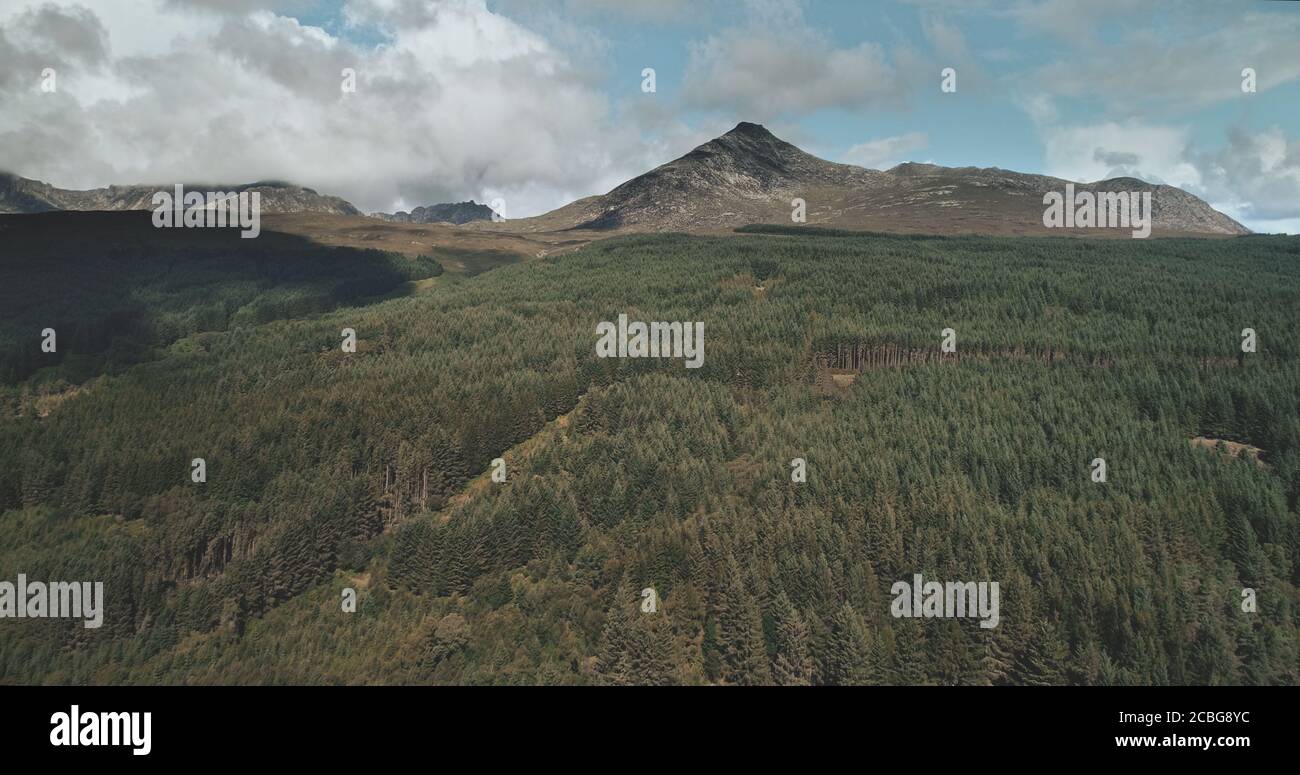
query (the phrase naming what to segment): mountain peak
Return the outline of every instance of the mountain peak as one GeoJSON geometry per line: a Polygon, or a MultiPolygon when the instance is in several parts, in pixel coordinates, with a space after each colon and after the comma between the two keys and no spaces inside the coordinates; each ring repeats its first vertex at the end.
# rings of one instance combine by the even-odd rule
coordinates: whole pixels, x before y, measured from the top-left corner
{"type": "Polygon", "coordinates": [[[761,124],[741,121],[725,135],[743,135],[755,137],[776,139],[774,135],[761,124]]]}
{"type": "Polygon", "coordinates": [[[841,177],[846,167],[816,158],[778,137],[760,124],[742,121],[729,131],[699,146],[686,155],[655,170],[651,174],[669,171],[684,164],[706,168],[734,183],[738,176],[753,178],[761,188],[768,188],[775,181],[792,177],[823,176],[841,177]]]}
{"type": "MultiPolygon", "coordinates": [[[[804,201],[808,223],[869,231],[899,231],[931,233],[1044,234],[1042,198],[1045,192],[1064,190],[1065,180],[993,168],[951,167],[908,161],[883,172],[821,159],[774,135],[760,124],[742,120],[729,131],[664,164],[615,187],[605,195],[583,199],[528,222],[502,228],[541,230],[553,224],[566,229],[661,231],[722,231],[753,223],[790,223],[795,200],[804,201]]],[[[1151,185],[1136,179],[1122,179],[1075,185],[1079,190],[1104,191],[1115,189],[1159,192],[1152,205],[1153,225],[1164,232],[1203,234],[1245,234],[1245,228],[1194,196],[1179,189],[1151,185]]]]}

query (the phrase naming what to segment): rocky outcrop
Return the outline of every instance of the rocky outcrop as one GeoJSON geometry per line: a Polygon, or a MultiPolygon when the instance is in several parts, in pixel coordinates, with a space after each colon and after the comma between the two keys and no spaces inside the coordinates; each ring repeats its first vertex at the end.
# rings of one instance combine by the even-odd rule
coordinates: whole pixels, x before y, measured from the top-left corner
{"type": "Polygon", "coordinates": [[[415,208],[409,212],[403,211],[392,213],[371,212],[368,216],[391,222],[410,223],[435,223],[442,222],[461,225],[475,221],[490,221],[494,214],[493,209],[487,205],[476,203],[473,199],[465,202],[437,204],[415,208]]]}

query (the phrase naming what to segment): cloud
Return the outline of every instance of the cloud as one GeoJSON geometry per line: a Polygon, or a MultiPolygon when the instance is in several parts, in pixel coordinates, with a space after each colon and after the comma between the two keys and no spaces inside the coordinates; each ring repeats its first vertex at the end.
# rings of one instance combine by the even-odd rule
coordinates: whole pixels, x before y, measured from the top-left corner
{"type": "Polygon", "coordinates": [[[965,35],[960,26],[947,17],[934,13],[921,13],[920,22],[923,35],[934,55],[935,66],[928,68],[937,80],[940,68],[953,67],[959,75],[958,94],[985,94],[988,78],[982,65],[972,54],[965,35]]]}
{"type": "Polygon", "coordinates": [[[926,147],[929,141],[924,133],[912,132],[907,134],[874,140],[853,146],[842,157],[843,162],[872,169],[887,169],[907,160],[905,156],[908,152],[926,147]]]}
{"type": "Polygon", "coordinates": [[[1296,42],[1300,37],[1300,14],[1253,13],[1225,4],[1214,17],[1204,20],[1205,10],[1196,16],[1202,23],[1192,27],[1190,20],[1175,21],[1173,31],[1160,25],[1134,25],[1135,31],[1122,35],[1115,43],[1084,46],[1073,54],[1037,69],[1031,76],[1039,88],[1056,96],[1096,99],[1113,112],[1129,115],[1151,115],[1154,111],[1202,107],[1226,101],[1258,99],[1260,94],[1300,78],[1300,57],[1296,56],[1296,42]],[[1248,66],[1257,72],[1257,95],[1242,92],[1242,70],[1248,66]]]}
{"type": "Polygon", "coordinates": [[[1075,42],[1089,39],[1103,21],[1124,17],[1129,17],[1138,12],[1151,10],[1151,3],[1147,0],[1022,0],[1004,11],[1012,17],[1029,33],[1045,33],[1066,41],[1075,42]]]}
{"type": "MultiPolygon", "coordinates": [[[[256,10],[268,10],[266,0],[163,0],[164,5],[177,8],[200,10],[224,14],[237,14],[241,15],[256,10]]],[[[281,0],[277,5],[276,12],[283,13],[305,10],[311,7],[313,0],[281,0]]]]}
{"type": "Polygon", "coordinates": [[[689,108],[722,111],[734,117],[758,121],[828,109],[857,110],[879,105],[900,106],[917,78],[926,71],[915,54],[907,49],[896,50],[892,57],[880,43],[867,42],[842,48],[804,22],[800,3],[764,0],[748,3],[749,21],[695,42],[690,47],[682,91],[683,103],[689,108]]]}
{"type": "MultiPolygon", "coordinates": [[[[1218,101],[1220,117],[1239,103],[1245,120],[1281,84],[1300,78],[1292,43],[1300,34],[1300,16],[1199,4],[1136,32],[1130,22],[1156,12],[1109,0],[1120,16],[1099,18],[1078,0],[1032,4],[915,2],[919,34],[883,27],[904,43],[850,42],[810,27],[797,0],[729,0],[702,8],[681,0],[623,5],[609,0],[499,0],[344,0],[322,29],[293,19],[290,9],[322,10],[318,0],[73,0],[4,0],[0,16],[0,168],[70,188],[118,183],[239,182],[279,177],[343,196],[365,209],[504,197],[511,217],[532,214],[611,187],[747,119],[764,123],[793,141],[816,150],[827,138],[807,120],[818,111],[901,110],[935,92],[940,66],[958,66],[961,92],[978,83],[978,64],[1027,112],[1042,137],[1046,171],[1078,180],[1130,175],[1181,185],[1254,217],[1289,217],[1294,212],[1295,140],[1277,129],[1243,128],[1218,147],[1192,149],[1186,128],[1208,114],[1178,115],[1175,109],[1218,101]],[[672,67],[660,71],[660,95],[641,95],[630,75],[619,89],[609,85],[620,42],[673,13],[722,22],[688,44],[682,31],[658,30],[669,50],[680,43],[687,50],[679,89],[669,88],[672,67]],[[1009,34],[1086,30],[1054,47],[1049,65],[1034,46],[1017,48],[1013,65],[996,56],[984,31],[994,21],[1011,21],[1009,34]],[[1260,94],[1240,93],[1240,69],[1256,67],[1260,94]],[[58,93],[41,93],[39,74],[48,66],[58,70],[58,93]],[[345,95],[339,89],[343,68],[356,70],[357,92],[345,95]]],[[[863,142],[842,153],[851,162],[883,168],[926,146],[927,137],[914,133],[863,142]]],[[[987,120],[977,108],[946,102],[953,120],[987,120]]],[[[972,163],[998,163],[972,148],[972,163]]],[[[833,154],[848,143],[838,139],[824,150],[833,154]]]]}
{"type": "MultiPolygon", "coordinates": [[[[1300,80],[1300,57],[1296,56],[1295,40],[1300,39],[1300,16],[1286,3],[1247,4],[1134,0],[910,0],[918,8],[927,40],[941,56],[956,48],[955,36],[997,21],[1029,44],[1017,51],[1004,47],[978,50],[977,56],[991,62],[1015,62],[1020,65],[1006,84],[1019,95],[1042,94],[1056,101],[1085,100],[1100,106],[1108,118],[1153,118],[1224,103],[1253,99],[1280,86],[1300,80]],[[1257,95],[1242,93],[1242,70],[1248,66],[1257,72],[1257,95]],[[1045,62],[1038,49],[1046,42],[1052,55],[1045,62]]],[[[1034,97],[1020,96],[1021,103],[1034,97]]]]}
{"type": "Polygon", "coordinates": [[[1129,122],[1123,123],[1108,122],[1096,125],[1048,128],[1044,136],[1047,174],[1074,181],[1087,182],[1116,177],[1128,176],[1185,188],[1194,187],[1200,184],[1200,171],[1185,158],[1188,134],[1182,129],[1129,122]]]}
{"type": "Polygon", "coordinates": [[[1049,128],[1045,133],[1047,174],[1071,180],[1088,181],[1125,176],[1177,186],[1192,193],[1256,231],[1284,231],[1295,233],[1300,222],[1300,139],[1290,137],[1280,126],[1254,132],[1236,128],[1229,130],[1222,146],[1201,150],[1191,143],[1188,132],[1179,128],[1131,123],[1108,123],[1099,125],[1049,128]]]}
{"type": "Polygon", "coordinates": [[[28,8],[18,13],[5,24],[3,31],[6,37],[21,45],[28,53],[53,59],[94,65],[105,61],[108,53],[107,32],[96,16],[85,7],[60,8],[50,4],[34,8],[28,8]]]}
{"type": "Polygon", "coordinates": [[[656,0],[652,2],[641,0],[567,0],[564,7],[572,13],[597,15],[624,16],[634,21],[668,22],[686,19],[692,5],[686,0],[656,0]]]}
{"type": "Polygon", "coordinates": [[[1094,152],[1094,160],[1112,168],[1121,167],[1131,167],[1136,166],[1140,160],[1138,154],[1127,152],[1107,151],[1099,147],[1094,152]]]}
{"type": "Polygon", "coordinates": [[[861,109],[879,103],[901,102],[900,82],[882,47],[871,42],[836,50],[812,32],[729,31],[692,46],[682,97],[689,107],[724,110],[741,117],[763,120],[786,114],[809,112],[827,108],[861,109]]]}
{"type": "Polygon", "coordinates": [[[1300,219],[1300,140],[1289,138],[1279,126],[1253,133],[1236,129],[1229,132],[1228,141],[1222,148],[1207,152],[1188,151],[1188,157],[1196,164],[1202,175],[1202,189],[1207,197],[1224,202],[1246,219],[1260,222],[1300,219]]]}
{"type": "Polygon", "coordinates": [[[944,17],[933,14],[923,14],[920,19],[923,34],[937,55],[950,66],[970,61],[966,39],[960,28],[944,17]]]}
{"type": "Polygon", "coordinates": [[[376,25],[388,39],[382,46],[365,47],[268,11],[215,14],[191,1],[165,4],[108,0],[126,12],[131,28],[159,31],[144,46],[122,20],[71,6],[32,6],[5,20],[0,46],[0,168],[67,187],[93,187],[112,183],[237,182],[281,178],[346,197],[364,209],[386,209],[399,199],[418,204],[504,197],[511,217],[532,214],[614,185],[642,169],[659,149],[642,143],[636,130],[616,125],[605,97],[582,69],[547,39],[487,9],[483,0],[450,0],[436,4],[398,0],[353,0],[344,10],[351,23],[376,25]],[[38,89],[40,66],[56,48],[68,63],[54,95],[38,89]],[[356,70],[356,93],[344,94],[340,88],[344,67],[356,70]]]}

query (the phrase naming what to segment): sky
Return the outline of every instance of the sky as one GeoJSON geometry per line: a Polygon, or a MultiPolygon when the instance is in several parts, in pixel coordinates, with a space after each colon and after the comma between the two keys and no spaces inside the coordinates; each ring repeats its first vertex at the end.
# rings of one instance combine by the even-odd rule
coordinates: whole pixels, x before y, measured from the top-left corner
{"type": "Polygon", "coordinates": [[[140,183],[289,181],[346,198],[365,211],[389,211],[448,201],[502,201],[507,218],[539,214],[583,196],[599,194],[746,121],[762,123],[779,136],[823,158],[880,169],[905,161],[1012,169],[1085,182],[1124,175],[1183,187],[1256,231],[1300,233],[1300,3],[1175,0],[852,0],[195,0],[0,0],[0,169],[70,189],[140,183]],[[956,91],[941,89],[945,67],[956,71],[956,91]],[[343,90],[344,68],[355,72],[355,91],[343,90]],[[1243,69],[1255,71],[1254,91],[1243,90],[1243,69]],[[654,69],[654,91],[646,90],[645,68],[654,69]]]}

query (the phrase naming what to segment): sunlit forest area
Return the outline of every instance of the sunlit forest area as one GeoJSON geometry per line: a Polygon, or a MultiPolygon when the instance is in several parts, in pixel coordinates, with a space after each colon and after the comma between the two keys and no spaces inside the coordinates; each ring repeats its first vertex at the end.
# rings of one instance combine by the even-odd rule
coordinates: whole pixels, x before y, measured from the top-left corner
{"type": "Polygon", "coordinates": [[[0,333],[4,383],[0,390],[0,577],[105,581],[107,608],[102,629],[60,619],[6,620],[0,628],[0,682],[559,684],[1288,684],[1300,682],[1296,619],[1300,570],[1300,238],[1252,236],[1227,240],[926,237],[780,231],[727,237],[619,237],[395,298],[377,298],[405,281],[438,273],[437,263],[335,248],[138,249],[119,271],[104,247],[59,253],[17,291],[9,279],[30,269],[12,249],[0,249],[7,299],[0,333]],[[1001,624],[986,630],[974,619],[898,619],[890,615],[891,584],[914,575],[1001,583],[1001,624]],[[704,366],[687,370],[680,359],[598,359],[597,322],[628,318],[705,323],[704,366]],[[55,326],[69,353],[41,353],[40,330],[55,326]],[[207,482],[191,482],[191,459],[206,460],[207,482]],[[807,460],[807,482],[792,482],[792,459],[807,460]],[[641,590],[655,589],[659,610],[643,613],[641,590]],[[356,353],[340,349],[343,328],[357,331],[356,353]],[[1258,333],[1257,352],[1241,352],[1244,328],[1258,333]],[[939,351],[944,328],[956,332],[956,353],[939,351]],[[1089,477],[1094,458],[1108,462],[1105,483],[1089,477]],[[506,460],[506,482],[488,477],[496,457],[506,460]],[[357,612],[343,611],[344,589],[357,591],[357,612]],[[1242,610],[1245,588],[1256,591],[1257,611],[1242,610]]]}

